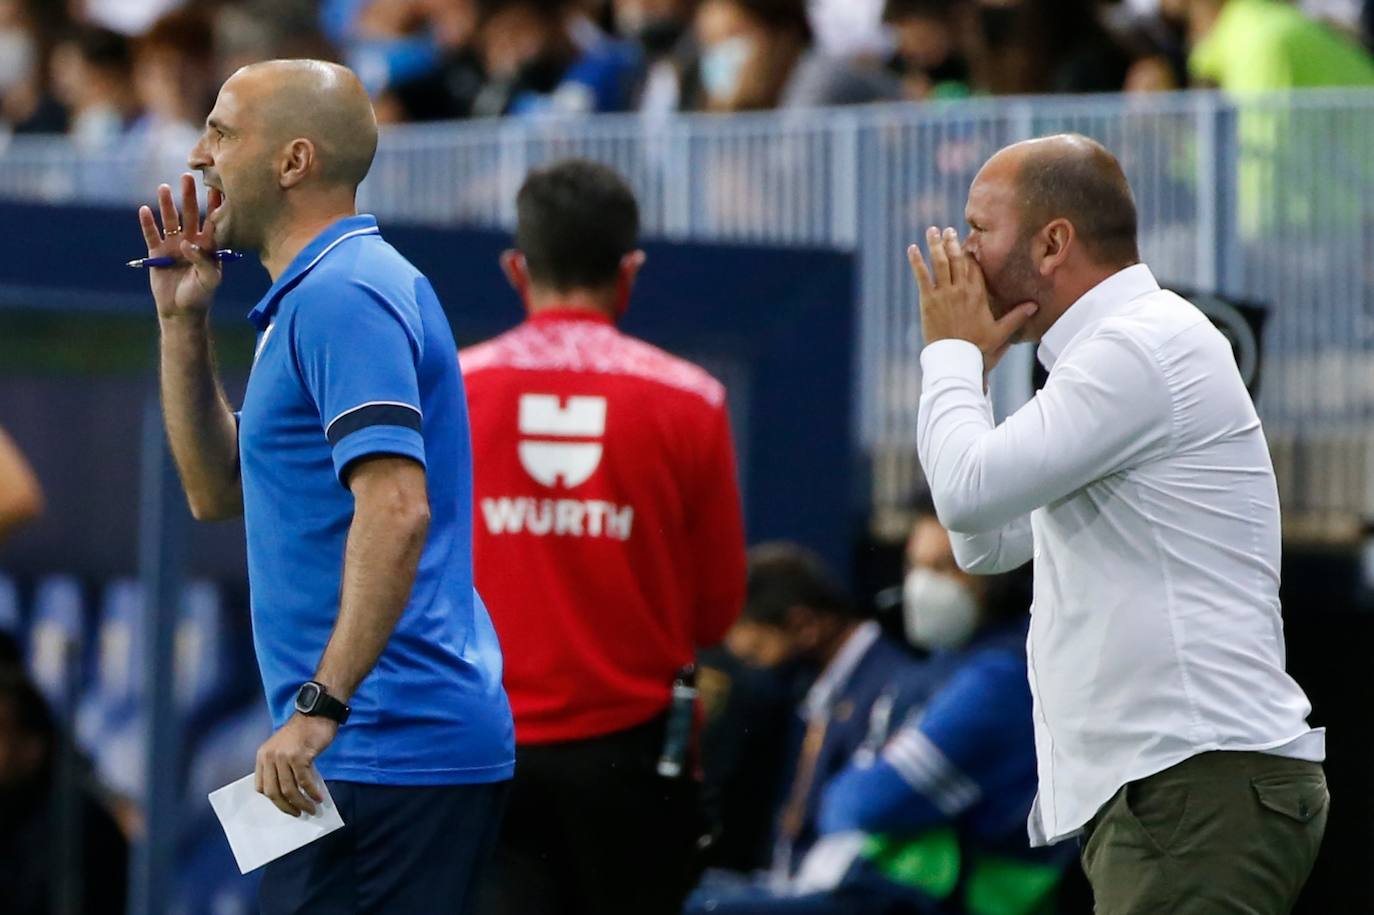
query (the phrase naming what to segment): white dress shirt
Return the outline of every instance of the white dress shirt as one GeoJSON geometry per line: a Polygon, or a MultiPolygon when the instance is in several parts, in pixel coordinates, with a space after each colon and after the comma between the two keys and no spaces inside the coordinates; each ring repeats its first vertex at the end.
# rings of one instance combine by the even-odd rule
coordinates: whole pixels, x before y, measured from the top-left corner
{"type": "Polygon", "coordinates": [[[1136,264],[1109,277],[1072,305],[1044,335],[1037,355],[1050,371],[1046,386],[999,427],[983,390],[983,360],[977,346],[962,340],[940,340],[923,349],[918,449],[940,518],[951,531],[961,567],[992,574],[1035,560],[1028,672],[1033,698],[1040,792],[1029,821],[1032,844],[1056,842],[1079,831],[1121,786],[1210,750],[1251,750],[1315,761],[1324,759],[1324,733],[1308,728],[1309,701],[1287,672],[1279,598],[1280,522],[1276,483],[1263,431],[1226,340],[1194,305],[1159,287],[1148,267],[1136,264]]]}

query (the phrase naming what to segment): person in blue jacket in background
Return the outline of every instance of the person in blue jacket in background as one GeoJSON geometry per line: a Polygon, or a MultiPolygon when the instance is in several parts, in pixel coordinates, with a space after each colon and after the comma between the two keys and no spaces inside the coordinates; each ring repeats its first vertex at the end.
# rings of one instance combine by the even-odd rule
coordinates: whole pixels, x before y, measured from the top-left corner
{"type": "Polygon", "coordinates": [[[1030,848],[1026,825],[1037,782],[1025,645],[1029,591],[1025,574],[975,579],[957,568],[948,536],[928,502],[921,504],[907,545],[908,570],[903,589],[904,630],[912,644],[931,653],[926,665],[940,676],[940,685],[906,717],[876,754],[860,754],[827,782],[819,800],[815,839],[785,885],[775,884],[767,895],[719,899],[710,911],[732,915],[894,915],[901,913],[940,913],[946,915],[1042,915],[1053,912],[1058,885],[1073,851],[1030,848]]]}

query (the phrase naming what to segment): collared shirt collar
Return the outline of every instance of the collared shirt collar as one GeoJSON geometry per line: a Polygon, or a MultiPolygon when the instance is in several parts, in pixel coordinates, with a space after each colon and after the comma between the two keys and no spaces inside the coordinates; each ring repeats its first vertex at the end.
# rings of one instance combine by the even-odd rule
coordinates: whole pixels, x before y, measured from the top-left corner
{"type": "Polygon", "coordinates": [[[321,231],[293,260],[249,313],[248,318],[260,331],[269,324],[282,296],[319,262],[327,253],[344,240],[361,235],[374,235],[379,234],[375,216],[361,214],[340,219],[321,231]]]}
{"type": "Polygon", "coordinates": [[[614,324],[613,318],[608,314],[583,308],[553,306],[539,311],[527,317],[527,321],[534,323],[544,323],[560,321],[577,321],[610,325],[614,324]]]}
{"type": "Polygon", "coordinates": [[[1078,334],[1098,321],[1110,316],[1129,302],[1144,295],[1159,291],[1160,287],[1150,269],[1142,262],[1121,270],[1096,285],[1070,306],[1042,337],[1037,352],[1038,359],[1047,370],[1051,369],[1058,358],[1078,334]]]}
{"type": "Polygon", "coordinates": [[[835,696],[843,690],[862,659],[881,635],[881,628],[876,621],[869,620],[857,627],[846,640],[808,692],[803,707],[804,716],[809,722],[820,716],[828,715],[835,696]]]}

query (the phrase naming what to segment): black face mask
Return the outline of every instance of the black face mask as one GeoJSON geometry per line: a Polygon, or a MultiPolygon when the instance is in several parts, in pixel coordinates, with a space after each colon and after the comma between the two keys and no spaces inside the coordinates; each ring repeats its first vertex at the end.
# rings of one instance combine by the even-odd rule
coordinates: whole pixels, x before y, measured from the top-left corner
{"type": "Polygon", "coordinates": [[[995,47],[1005,45],[1014,37],[1020,16],[1020,10],[1016,7],[985,7],[980,7],[979,14],[980,26],[988,45],[995,47]]]}
{"type": "Polygon", "coordinates": [[[544,53],[527,61],[522,65],[512,81],[513,94],[526,91],[547,94],[553,92],[559,85],[567,68],[567,62],[562,56],[550,53],[544,53]]]}
{"type": "Polygon", "coordinates": [[[685,23],[671,17],[658,17],[646,20],[637,30],[635,37],[651,57],[662,56],[673,50],[686,30],[685,23]]]}

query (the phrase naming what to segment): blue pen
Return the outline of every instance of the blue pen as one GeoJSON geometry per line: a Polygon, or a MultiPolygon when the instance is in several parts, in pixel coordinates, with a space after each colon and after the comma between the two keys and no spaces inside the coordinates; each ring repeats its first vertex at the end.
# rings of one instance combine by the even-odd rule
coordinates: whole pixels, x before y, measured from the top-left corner
{"type": "MultiPolygon", "coordinates": [[[[125,265],[131,268],[147,268],[168,267],[186,262],[180,258],[162,256],[160,257],[149,257],[128,261],[125,265]]],[[[243,258],[244,254],[228,249],[221,249],[213,252],[213,257],[220,262],[230,262],[239,260],[243,258]]]]}

